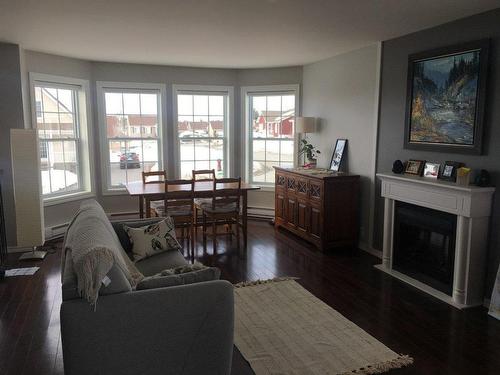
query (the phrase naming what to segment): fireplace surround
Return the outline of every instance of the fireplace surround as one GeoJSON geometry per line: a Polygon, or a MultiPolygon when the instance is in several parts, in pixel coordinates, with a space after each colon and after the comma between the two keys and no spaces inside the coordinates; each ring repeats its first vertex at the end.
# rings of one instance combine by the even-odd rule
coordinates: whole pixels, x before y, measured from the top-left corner
{"type": "Polygon", "coordinates": [[[375,267],[436,297],[458,308],[483,305],[483,292],[489,221],[495,188],[489,187],[461,186],[454,183],[415,176],[399,175],[391,173],[376,174],[382,183],[381,194],[385,201],[383,251],[382,264],[375,267]]]}

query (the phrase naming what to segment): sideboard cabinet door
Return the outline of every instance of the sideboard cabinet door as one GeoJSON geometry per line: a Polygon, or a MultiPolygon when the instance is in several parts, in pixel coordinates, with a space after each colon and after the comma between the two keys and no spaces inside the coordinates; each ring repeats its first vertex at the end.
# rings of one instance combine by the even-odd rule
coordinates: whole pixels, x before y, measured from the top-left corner
{"type": "Polygon", "coordinates": [[[334,247],[349,246],[353,247],[357,246],[357,240],[358,224],[359,176],[342,173],[331,173],[327,171],[323,173],[319,170],[288,169],[275,166],[276,173],[275,198],[275,227],[282,227],[310,242],[322,251],[334,247]]]}

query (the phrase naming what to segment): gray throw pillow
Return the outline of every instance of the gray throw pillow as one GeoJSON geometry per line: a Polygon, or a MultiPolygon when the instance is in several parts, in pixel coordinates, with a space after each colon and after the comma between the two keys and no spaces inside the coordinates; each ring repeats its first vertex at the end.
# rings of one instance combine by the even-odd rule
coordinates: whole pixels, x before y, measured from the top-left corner
{"type": "Polygon", "coordinates": [[[136,288],[137,290],[152,289],[166,287],[189,284],[206,281],[219,280],[221,272],[217,267],[207,267],[199,263],[194,263],[196,264],[183,266],[165,270],[153,276],[146,277],[139,282],[136,288]]]}

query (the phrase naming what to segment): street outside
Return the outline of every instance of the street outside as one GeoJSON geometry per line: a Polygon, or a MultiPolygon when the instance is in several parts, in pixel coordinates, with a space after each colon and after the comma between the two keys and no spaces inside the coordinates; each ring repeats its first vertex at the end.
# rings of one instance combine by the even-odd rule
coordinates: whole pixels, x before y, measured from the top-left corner
{"type": "MultiPolygon", "coordinates": [[[[191,178],[192,169],[215,169],[221,178],[224,174],[224,163],[223,140],[188,139],[181,141],[180,147],[181,161],[181,178],[191,178]]],[[[253,139],[253,181],[258,182],[274,182],[274,166],[293,167],[294,145],[293,140],[265,140],[253,139]]],[[[159,169],[157,145],[156,141],[144,141],[141,147],[141,141],[128,141],[129,146],[127,152],[134,152],[138,154],[141,168],[120,168],[120,157],[123,151],[110,150],[110,169],[111,185],[118,186],[133,181],[142,181],[142,171],[154,171],[159,169]]],[[[67,186],[70,190],[78,180],[77,175],[70,172],[51,168],[52,182],[52,191],[63,189],[67,186]],[[64,179],[66,173],[66,184],[64,179]]],[[[50,191],[48,171],[42,174],[43,193],[50,191]]]]}

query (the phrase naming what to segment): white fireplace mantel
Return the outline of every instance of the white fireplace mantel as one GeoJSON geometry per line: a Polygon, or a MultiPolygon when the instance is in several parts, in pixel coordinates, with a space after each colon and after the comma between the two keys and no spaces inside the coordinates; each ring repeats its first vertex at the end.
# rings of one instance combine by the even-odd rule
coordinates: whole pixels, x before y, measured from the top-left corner
{"type": "Polygon", "coordinates": [[[380,173],[376,175],[382,182],[381,194],[385,199],[383,250],[382,264],[376,267],[456,307],[460,308],[483,305],[483,289],[489,220],[495,188],[489,187],[461,186],[451,182],[415,176],[401,175],[390,173],[380,173]],[[448,295],[393,269],[392,266],[395,201],[400,201],[457,215],[457,226],[455,244],[455,258],[452,296],[448,295]]]}

